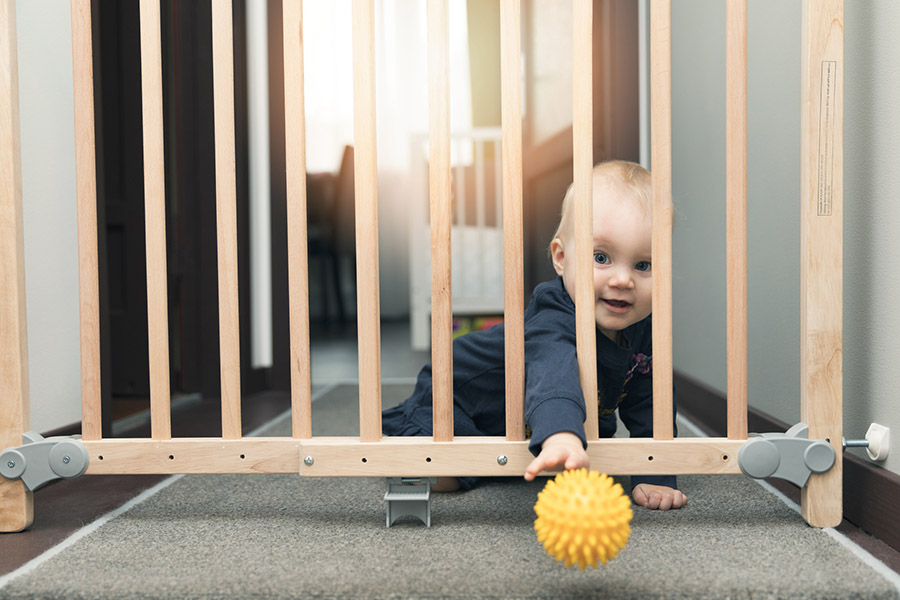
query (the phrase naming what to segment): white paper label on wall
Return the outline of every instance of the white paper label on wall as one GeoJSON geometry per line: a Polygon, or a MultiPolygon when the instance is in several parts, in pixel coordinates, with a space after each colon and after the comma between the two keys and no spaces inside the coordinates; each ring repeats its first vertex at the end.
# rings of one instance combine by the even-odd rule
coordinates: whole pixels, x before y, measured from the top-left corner
{"type": "Polygon", "coordinates": [[[833,176],[835,91],[837,72],[837,61],[822,61],[818,146],[817,203],[817,215],[822,216],[831,216],[833,208],[833,176]]]}

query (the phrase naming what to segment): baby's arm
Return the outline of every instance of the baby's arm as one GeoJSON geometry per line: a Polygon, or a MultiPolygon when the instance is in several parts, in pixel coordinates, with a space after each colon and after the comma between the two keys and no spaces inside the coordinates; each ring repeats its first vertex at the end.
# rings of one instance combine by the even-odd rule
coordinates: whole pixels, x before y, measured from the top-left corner
{"type": "MultiPolygon", "coordinates": [[[[568,432],[561,432],[550,436],[543,442],[541,451],[528,466],[524,475],[525,480],[532,481],[540,472],[562,466],[566,470],[582,468],[589,468],[589,457],[583,446],[580,438],[575,434],[568,432]]],[[[646,508],[657,510],[681,509],[687,502],[687,498],[681,491],[670,487],[645,483],[641,483],[634,487],[632,496],[635,503],[646,508]]]]}
{"type": "Polygon", "coordinates": [[[542,444],[540,452],[527,467],[524,476],[525,480],[532,481],[542,471],[562,466],[565,470],[589,467],[589,456],[583,447],[581,439],[575,434],[568,432],[560,432],[547,437],[542,444]]]}

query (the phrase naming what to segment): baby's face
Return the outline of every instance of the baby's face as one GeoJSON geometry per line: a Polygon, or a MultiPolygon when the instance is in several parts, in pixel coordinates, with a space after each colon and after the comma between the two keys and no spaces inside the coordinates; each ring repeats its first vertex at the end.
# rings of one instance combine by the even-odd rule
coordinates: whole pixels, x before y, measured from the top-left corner
{"type": "MultiPolygon", "coordinates": [[[[652,310],[651,229],[651,215],[642,210],[636,200],[622,198],[621,194],[632,193],[616,182],[594,179],[593,231],[593,255],[592,260],[595,306],[595,320],[598,328],[611,340],[618,341],[618,332],[647,317],[652,310]]],[[[574,236],[569,232],[564,238],[555,240],[551,245],[554,267],[563,278],[566,290],[575,299],[574,236]]]]}

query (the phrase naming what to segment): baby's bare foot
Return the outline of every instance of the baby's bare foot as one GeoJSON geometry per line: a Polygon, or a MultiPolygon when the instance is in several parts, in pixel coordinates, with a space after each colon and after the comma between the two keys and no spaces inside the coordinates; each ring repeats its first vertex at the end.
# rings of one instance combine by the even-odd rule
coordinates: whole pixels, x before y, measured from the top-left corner
{"type": "Polygon", "coordinates": [[[431,486],[431,490],[435,492],[450,492],[457,491],[460,487],[459,479],[455,477],[437,477],[437,483],[431,486]]]}

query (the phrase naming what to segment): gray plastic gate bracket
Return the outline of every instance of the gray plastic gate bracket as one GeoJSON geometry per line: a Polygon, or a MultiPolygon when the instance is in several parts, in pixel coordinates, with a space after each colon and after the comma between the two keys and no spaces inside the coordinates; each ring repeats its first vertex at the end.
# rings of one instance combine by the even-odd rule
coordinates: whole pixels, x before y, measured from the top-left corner
{"type": "Polygon", "coordinates": [[[387,490],[384,497],[386,508],[386,527],[390,527],[399,517],[407,515],[417,517],[425,523],[426,527],[430,527],[431,499],[431,486],[437,482],[436,478],[387,478],[387,490]]]}
{"type": "Polygon", "coordinates": [[[802,488],[807,482],[811,473],[825,473],[835,465],[836,455],[834,448],[825,440],[808,440],[808,425],[799,422],[784,433],[770,433],[760,434],[743,444],[738,454],[738,464],[743,473],[757,479],[772,477],[780,478],[791,482],[802,488]]]}
{"type": "Polygon", "coordinates": [[[0,455],[0,475],[10,480],[21,479],[27,490],[34,491],[49,482],[60,478],[67,479],[78,477],[87,470],[89,462],[89,453],[78,437],[60,436],[45,438],[34,431],[23,434],[23,445],[5,449],[0,455]]]}

